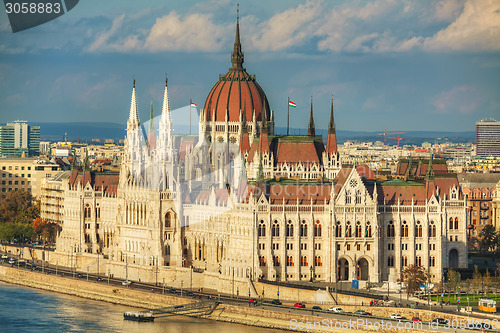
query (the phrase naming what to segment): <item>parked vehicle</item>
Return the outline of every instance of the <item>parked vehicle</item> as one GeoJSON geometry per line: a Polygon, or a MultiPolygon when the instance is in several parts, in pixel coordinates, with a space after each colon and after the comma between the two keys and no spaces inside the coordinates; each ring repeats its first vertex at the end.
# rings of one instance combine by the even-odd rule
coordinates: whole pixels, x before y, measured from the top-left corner
{"type": "Polygon", "coordinates": [[[294,304],[294,307],[301,308],[305,308],[305,305],[302,303],[298,302],[294,304]]]}
{"type": "Polygon", "coordinates": [[[258,302],[258,300],[253,298],[251,299],[249,299],[249,303],[252,304],[256,305],[258,302]]]}
{"type": "Polygon", "coordinates": [[[397,314],[391,314],[390,317],[392,319],[402,319],[403,317],[401,315],[397,314]]]}
{"type": "Polygon", "coordinates": [[[422,320],[420,318],[416,317],[412,317],[412,319],[410,320],[417,322],[421,322],[422,320]]]}
{"type": "Polygon", "coordinates": [[[272,304],[277,305],[282,305],[282,302],[277,299],[273,299],[271,302],[272,304]]]}
{"type": "Polygon", "coordinates": [[[312,309],[315,310],[322,310],[322,308],[318,306],[313,306],[312,309]]]}
{"type": "Polygon", "coordinates": [[[126,280],[122,282],[122,285],[125,286],[129,286],[133,283],[131,281],[127,280],[126,280]]]}

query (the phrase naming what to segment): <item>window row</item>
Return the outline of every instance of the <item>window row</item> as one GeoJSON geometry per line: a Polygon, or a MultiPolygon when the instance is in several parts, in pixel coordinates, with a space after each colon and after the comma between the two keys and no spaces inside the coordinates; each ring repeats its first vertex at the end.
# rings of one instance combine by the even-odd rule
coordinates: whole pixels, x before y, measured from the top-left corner
{"type": "MultiPolygon", "coordinates": [[[[280,237],[280,223],[275,219],[271,227],[271,237],[280,237]]],[[[300,237],[308,237],[308,227],[307,223],[304,219],[300,225],[299,233],[300,237]]],[[[286,225],[286,229],[285,233],[286,237],[294,237],[294,226],[290,219],[286,225]]],[[[322,226],[319,220],[314,224],[313,234],[314,232],[314,237],[322,237],[322,226]]],[[[265,221],[261,220],[258,227],[258,237],[266,237],[266,226],[265,221]]]]}
{"type": "MultiPolygon", "coordinates": [[[[307,256],[301,256],[300,259],[300,266],[304,266],[302,267],[308,266],[308,261],[307,256]]],[[[290,266],[288,267],[294,266],[294,260],[292,256],[287,256],[286,259],[286,266],[290,266]]],[[[314,266],[322,266],[322,261],[321,256],[315,256],[314,259],[314,266]]],[[[273,256],[273,266],[280,266],[280,261],[279,256],[273,256]]],[[[259,256],[259,265],[262,266],[266,266],[266,260],[265,256],[259,256]]]]}

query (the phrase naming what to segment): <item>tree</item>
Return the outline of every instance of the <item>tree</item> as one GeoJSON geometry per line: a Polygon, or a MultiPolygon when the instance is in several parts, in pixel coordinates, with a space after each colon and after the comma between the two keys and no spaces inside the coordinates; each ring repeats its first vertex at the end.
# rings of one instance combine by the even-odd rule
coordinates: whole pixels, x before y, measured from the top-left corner
{"type": "Polygon", "coordinates": [[[44,219],[42,219],[38,217],[34,221],[32,226],[34,234],[35,235],[39,238],[45,241],[54,241],[57,233],[59,231],[59,227],[56,223],[50,222],[44,219]]]}
{"type": "MultiPolygon", "coordinates": [[[[460,283],[460,274],[452,269],[449,269],[447,275],[447,286],[449,290],[456,294],[459,285],[460,283]]],[[[455,299],[456,297],[456,295],[455,294],[455,299]]]]}
{"type": "Polygon", "coordinates": [[[412,295],[419,290],[421,285],[427,282],[428,275],[424,267],[415,265],[410,265],[402,272],[403,280],[407,287],[407,293],[412,295]]]}
{"type": "Polygon", "coordinates": [[[479,272],[477,264],[476,266],[475,264],[472,279],[471,281],[473,290],[477,293],[480,291],[478,290],[482,290],[482,274],[479,272]]]}
{"type": "Polygon", "coordinates": [[[498,241],[498,235],[493,225],[487,224],[489,225],[484,226],[479,235],[479,241],[478,243],[481,250],[486,251],[494,250],[497,245],[498,241]]]}
{"type": "Polygon", "coordinates": [[[15,191],[10,191],[0,204],[0,239],[8,241],[16,240],[23,242],[31,239],[33,232],[31,225],[34,219],[40,215],[39,202],[34,202],[30,192],[23,190],[17,190],[15,191]]]}

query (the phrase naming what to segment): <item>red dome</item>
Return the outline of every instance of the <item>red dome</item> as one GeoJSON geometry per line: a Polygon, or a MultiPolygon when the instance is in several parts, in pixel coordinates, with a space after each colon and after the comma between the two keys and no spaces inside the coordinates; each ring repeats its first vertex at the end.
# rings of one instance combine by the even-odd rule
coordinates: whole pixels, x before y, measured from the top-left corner
{"type": "Polygon", "coordinates": [[[262,120],[262,108],[265,107],[268,122],[270,118],[270,110],[268,101],[264,92],[253,76],[249,75],[244,69],[230,69],[225,75],[221,77],[211,90],[205,103],[205,109],[207,116],[207,120],[226,121],[226,109],[229,114],[229,121],[239,121],[239,116],[240,112],[246,112],[246,121],[252,121],[252,113],[254,109],[257,122],[262,120]]]}
{"type": "Polygon", "coordinates": [[[239,19],[236,26],[236,36],[234,45],[234,49],[231,55],[232,68],[224,75],[220,76],[219,80],[211,90],[206,100],[204,109],[207,121],[226,121],[226,113],[228,113],[228,121],[239,121],[240,112],[244,112],[247,121],[253,121],[252,114],[254,111],[257,122],[262,120],[262,109],[265,108],[268,122],[270,119],[270,110],[267,98],[263,90],[256,81],[254,76],[249,75],[243,67],[244,57],[241,47],[239,31],[239,19]]]}

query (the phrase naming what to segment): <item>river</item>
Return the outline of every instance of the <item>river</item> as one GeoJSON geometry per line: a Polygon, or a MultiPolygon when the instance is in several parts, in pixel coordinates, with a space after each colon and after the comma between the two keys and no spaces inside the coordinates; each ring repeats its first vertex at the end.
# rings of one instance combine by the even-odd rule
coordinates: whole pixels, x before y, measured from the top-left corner
{"type": "Polygon", "coordinates": [[[7,284],[0,282],[0,332],[112,332],[165,333],[206,332],[229,333],[271,333],[277,330],[260,328],[188,317],[180,316],[157,318],[154,323],[142,323],[123,320],[123,312],[138,309],[117,305],[84,299],[76,297],[7,284]]]}

